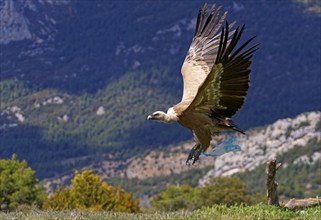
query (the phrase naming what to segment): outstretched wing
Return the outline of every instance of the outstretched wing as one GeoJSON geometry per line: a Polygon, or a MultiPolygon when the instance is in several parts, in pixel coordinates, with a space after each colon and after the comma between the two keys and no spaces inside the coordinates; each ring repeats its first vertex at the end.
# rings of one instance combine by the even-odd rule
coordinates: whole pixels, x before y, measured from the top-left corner
{"type": "Polygon", "coordinates": [[[183,77],[184,84],[182,101],[186,104],[190,104],[196,96],[199,86],[203,83],[205,79],[211,70],[214,64],[217,54],[219,46],[220,35],[217,33],[225,19],[227,12],[220,16],[221,7],[218,7],[215,11],[215,5],[213,5],[210,11],[210,15],[209,15],[206,20],[207,4],[205,4],[203,10],[200,7],[197,19],[194,36],[188,52],[186,56],[185,60],[182,66],[181,72],[183,77]]]}
{"type": "Polygon", "coordinates": [[[232,117],[244,103],[244,97],[246,96],[249,85],[249,78],[251,59],[254,52],[258,49],[258,45],[253,46],[245,50],[245,47],[256,37],[252,37],[237,49],[234,49],[239,41],[244,29],[244,24],[242,28],[237,27],[233,34],[230,34],[230,27],[226,21],[226,27],[222,29],[219,46],[214,66],[209,73],[203,83],[198,89],[198,91],[191,104],[184,110],[187,111],[191,110],[205,113],[211,116],[220,117],[232,117]]]}

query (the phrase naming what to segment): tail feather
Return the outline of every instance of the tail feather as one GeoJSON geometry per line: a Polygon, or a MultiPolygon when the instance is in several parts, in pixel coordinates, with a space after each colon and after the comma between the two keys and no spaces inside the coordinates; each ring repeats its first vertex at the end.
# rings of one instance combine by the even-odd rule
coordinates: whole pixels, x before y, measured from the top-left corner
{"type": "Polygon", "coordinates": [[[233,130],[237,131],[243,134],[244,135],[246,135],[246,133],[236,126],[233,126],[233,130]]]}

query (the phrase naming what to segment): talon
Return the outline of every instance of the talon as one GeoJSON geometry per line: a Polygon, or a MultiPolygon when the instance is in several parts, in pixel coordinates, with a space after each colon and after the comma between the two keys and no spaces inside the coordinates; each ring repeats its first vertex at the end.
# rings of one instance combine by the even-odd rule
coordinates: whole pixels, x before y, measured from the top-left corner
{"type": "Polygon", "coordinates": [[[193,159],[192,165],[193,164],[198,160],[200,155],[202,151],[202,149],[200,145],[201,144],[196,144],[191,150],[189,154],[187,159],[186,164],[187,165],[189,166],[190,165],[189,161],[193,159]]]}
{"type": "Polygon", "coordinates": [[[204,148],[200,147],[195,151],[194,155],[194,159],[192,163],[192,165],[197,161],[198,161],[200,156],[203,151],[203,149],[204,148]]]}

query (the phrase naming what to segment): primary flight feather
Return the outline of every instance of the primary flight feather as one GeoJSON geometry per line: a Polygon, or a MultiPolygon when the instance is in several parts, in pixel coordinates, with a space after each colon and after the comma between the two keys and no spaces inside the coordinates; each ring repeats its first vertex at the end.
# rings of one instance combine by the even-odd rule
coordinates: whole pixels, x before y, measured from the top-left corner
{"type": "Polygon", "coordinates": [[[167,123],[178,122],[183,126],[191,130],[194,136],[196,144],[192,149],[186,161],[193,160],[193,165],[199,158],[200,154],[208,148],[213,135],[228,130],[234,130],[243,133],[233,122],[230,118],[242,107],[249,85],[249,78],[251,59],[254,52],[258,49],[258,45],[248,46],[254,38],[254,36],[240,45],[238,44],[244,30],[244,26],[233,29],[235,23],[229,24],[226,20],[227,11],[221,15],[221,7],[215,8],[215,4],[211,7],[209,16],[206,15],[207,11],[207,4],[200,8],[198,15],[193,39],[181,69],[183,80],[183,94],[181,102],[168,109],[167,113],[161,111],[157,111],[147,117],[150,120],[154,120],[167,123]]]}

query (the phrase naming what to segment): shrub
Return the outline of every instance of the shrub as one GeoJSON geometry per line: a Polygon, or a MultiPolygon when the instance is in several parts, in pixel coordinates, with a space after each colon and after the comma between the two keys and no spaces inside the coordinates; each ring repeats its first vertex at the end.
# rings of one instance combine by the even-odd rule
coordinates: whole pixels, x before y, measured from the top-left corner
{"type": "Polygon", "coordinates": [[[70,189],[66,187],[66,188],[57,189],[55,193],[45,200],[43,205],[43,209],[49,209],[62,210],[66,210],[73,209],[73,203],[70,194],[70,189]]]}
{"type": "Polygon", "coordinates": [[[245,204],[252,204],[264,201],[259,195],[254,196],[246,195],[245,189],[245,185],[240,179],[236,178],[217,177],[210,180],[205,186],[201,187],[196,187],[194,188],[188,185],[179,186],[171,185],[166,188],[166,190],[152,198],[151,203],[152,207],[159,210],[166,211],[173,211],[181,209],[187,209],[192,210],[197,209],[201,207],[208,206],[212,206],[215,204],[224,204],[228,206],[234,205],[245,204]]]}
{"type": "Polygon", "coordinates": [[[217,177],[209,180],[209,181],[205,186],[200,188],[200,195],[203,202],[202,206],[211,206],[214,204],[224,204],[228,206],[239,204],[251,204],[255,202],[255,198],[248,195],[247,196],[245,191],[246,187],[244,183],[240,179],[233,177],[228,178],[224,177],[217,177]]]}
{"type": "Polygon", "coordinates": [[[16,209],[19,205],[26,205],[28,206],[35,205],[40,207],[45,196],[42,186],[38,185],[38,180],[34,177],[35,171],[28,167],[26,161],[19,161],[14,153],[11,159],[4,160],[0,160],[0,210],[7,210],[11,211],[16,209]]]}
{"type": "Polygon", "coordinates": [[[156,209],[164,211],[173,211],[181,209],[186,209],[193,210],[200,207],[200,203],[202,203],[198,200],[200,199],[199,194],[198,196],[199,190],[196,188],[194,188],[186,184],[185,184],[181,186],[172,185],[168,186],[163,192],[155,196],[151,201],[151,205],[156,209]]]}
{"type": "Polygon", "coordinates": [[[133,195],[124,191],[120,186],[114,187],[102,181],[100,176],[95,174],[90,170],[86,170],[81,173],[75,172],[75,175],[72,181],[71,189],[67,188],[59,189],[51,196],[44,202],[43,208],[47,209],[51,208],[57,210],[76,209],[83,210],[87,210],[98,211],[105,210],[123,212],[139,212],[139,201],[133,199],[133,195]]]}

